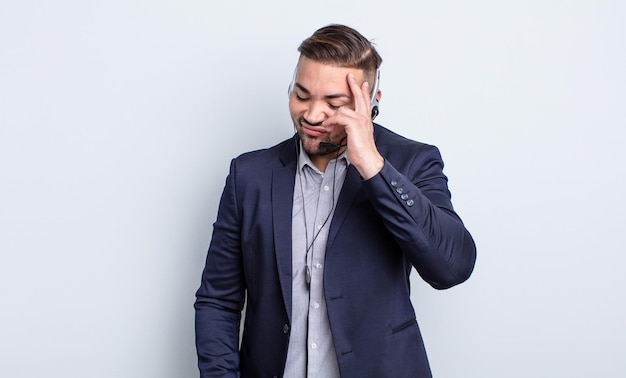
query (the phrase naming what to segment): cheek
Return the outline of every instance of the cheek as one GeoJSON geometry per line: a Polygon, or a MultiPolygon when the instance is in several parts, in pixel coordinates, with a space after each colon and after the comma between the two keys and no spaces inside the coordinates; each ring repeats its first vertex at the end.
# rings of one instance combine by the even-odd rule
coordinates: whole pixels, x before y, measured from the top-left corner
{"type": "Polygon", "coordinates": [[[293,118],[299,115],[303,112],[305,108],[303,105],[292,99],[290,99],[289,104],[289,111],[293,118]]]}

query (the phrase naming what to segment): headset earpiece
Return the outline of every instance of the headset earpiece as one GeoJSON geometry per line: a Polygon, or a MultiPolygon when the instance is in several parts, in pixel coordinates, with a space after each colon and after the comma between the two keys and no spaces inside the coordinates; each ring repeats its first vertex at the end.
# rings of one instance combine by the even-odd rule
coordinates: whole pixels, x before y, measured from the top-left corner
{"type": "Polygon", "coordinates": [[[377,116],[379,113],[379,102],[377,98],[379,87],[380,73],[380,69],[377,69],[375,76],[375,82],[373,88],[371,99],[371,119],[374,120],[377,116]]]}

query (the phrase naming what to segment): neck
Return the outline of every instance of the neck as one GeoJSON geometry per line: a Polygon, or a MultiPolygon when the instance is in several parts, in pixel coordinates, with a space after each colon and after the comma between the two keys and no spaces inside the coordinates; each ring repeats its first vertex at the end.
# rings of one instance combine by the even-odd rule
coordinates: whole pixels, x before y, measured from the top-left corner
{"type": "Polygon", "coordinates": [[[320,155],[313,155],[307,154],[315,167],[321,172],[325,172],[328,165],[331,160],[336,159],[345,152],[346,148],[342,147],[335,152],[331,152],[326,154],[320,155]]]}

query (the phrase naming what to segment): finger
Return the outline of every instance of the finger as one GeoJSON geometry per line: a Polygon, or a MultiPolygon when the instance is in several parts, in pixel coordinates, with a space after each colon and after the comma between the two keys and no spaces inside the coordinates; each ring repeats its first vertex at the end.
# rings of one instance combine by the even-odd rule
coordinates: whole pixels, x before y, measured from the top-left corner
{"type": "Polygon", "coordinates": [[[346,126],[359,121],[360,116],[356,112],[349,109],[341,108],[336,112],[325,120],[322,124],[326,126],[329,125],[337,125],[346,126]]]}
{"type": "Polygon", "coordinates": [[[360,87],[358,84],[353,74],[349,72],[348,77],[348,83],[354,99],[355,112],[367,116],[369,113],[369,109],[371,105],[369,103],[369,84],[365,81],[360,87]]]}

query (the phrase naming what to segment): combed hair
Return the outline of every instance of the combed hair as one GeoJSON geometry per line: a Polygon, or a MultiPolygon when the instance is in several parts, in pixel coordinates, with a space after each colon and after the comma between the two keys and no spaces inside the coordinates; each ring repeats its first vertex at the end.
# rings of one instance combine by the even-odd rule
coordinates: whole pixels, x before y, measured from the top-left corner
{"type": "Polygon", "coordinates": [[[375,73],[382,63],[382,58],[374,48],[372,43],[357,31],[345,25],[332,24],[316,30],[313,35],[303,41],[298,49],[301,55],[318,62],[343,67],[355,68],[363,70],[367,77],[373,78],[375,73]]]}

